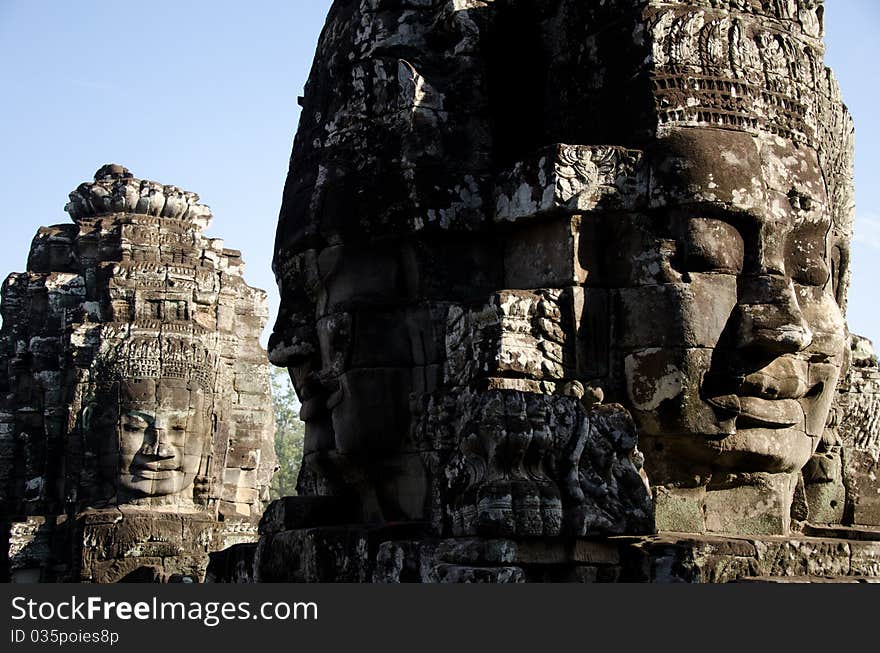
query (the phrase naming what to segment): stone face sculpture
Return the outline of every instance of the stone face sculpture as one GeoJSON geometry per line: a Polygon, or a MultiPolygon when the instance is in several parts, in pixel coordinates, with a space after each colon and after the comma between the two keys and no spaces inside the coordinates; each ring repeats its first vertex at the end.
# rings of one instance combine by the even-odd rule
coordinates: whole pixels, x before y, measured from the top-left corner
{"type": "MultiPolygon", "coordinates": [[[[484,36],[497,9],[488,3],[432,3],[417,7],[391,8],[379,3],[334,3],[306,94],[278,231],[275,266],[283,303],[270,345],[271,362],[289,368],[301,398],[306,429],[306,453],[299,494],[340,498],[362,523],[426,521],[435,535],[520,536],[651,532],[651,508],[630,421],[589,412],[580,401],[577,332],[584,296],[576,278],[553,271],[528,279],[504,258],[529,245],[527,238],[493,222],[493,170],[503,159],[493,153],[488,89],[495,84],[484,62],[484,36]],[[356,79],[349,93],[336,94],[356,79]]],[[[565,240],[546,244],[561,251],[547,264],[563,264],[565,240]]]]}
{"type": "Polygon", "coordinates": [[[634,534],[652,531],[652,509],[639,478],[646,472],[652,484],[657,526],[663,530],[767,535],[788,533],[799,474],[821,442],[847,355],[845,314],[852,215],[852,126],[832,74],[822,65],[823,4],[814,0],[710,0],[430,2],[396,4],[366,0],[332,4],[305,95],[279,222],[274,265],[283,301],[269,349],[271,362],[289,368],[303,403],[307,442],[300,494],[340,498],[364,522],[427,520],[436,535],[520,536],[634,534]],[[600,432],[593,441],[607,456],[584,456],[584,430],[600,432]],[[602,418],[625,408],[638,426],[639,450],[628,418],[602,418]]]}
{"type": "Polygon", "coordinates": [[[149,501],[151,505],[178,504],[182,502],[193,503],[194,482],[199,475],[206,480],[206,460],[211,452],[213,383],[217,373],[216,362],[211,361],[211,354],[197,338],[168,338],[155,333],[146,337],[129,334],[120,351],[111,353],[113,360],[98,368],[98,389],[83,412],[84,427],[96,444],[102,480],[112,486],[113,501],[124,503],[149,501]]]}
{"type": "Polygon", "coordinates": [[[652,65],[644,76],[651,81],[656,140],[645,148],[649,178],[646,219],[635,214],[614,227],[624,243],[648,243],[628,251],[635,260],[652,259],[659,268],[621,279],[612,316],[619,327],[609,344],[624,370],[628,406],[639,424],[649,475],[655,485],[660,529],[757,533],[786,533],[796,477],[822,439],[847,347],[844,317],[852,220],[852,127],[831,74],[821,67],[822,4],[785,2],[776,4],[730,3],[727,7],[688,3],[655,3],[643,12],[652,65]],[[668,328],[645,328],[653,314],[672,319],[668,328]],[[662,243],[672,244],[664,261],[662,243]]]}
{"type": "Polygon", "coordinates": [[[135,178],[122,166],[108,165],[70,195],[67,209],[75,223],[40,229],[32,245],[26,273],[10,275],[3,287],[3,327],[0,333],[2,461],[0,468],[4,519],[12,524],[11,567],[16,577],[106,582],[126,578],[204,578],[209,552],[254,539],[275,463],[267,362],[258,338],[267,317],[265,293],[244,284],[240,254],[203,235],[212,215],[194,193],[135,178]]]}

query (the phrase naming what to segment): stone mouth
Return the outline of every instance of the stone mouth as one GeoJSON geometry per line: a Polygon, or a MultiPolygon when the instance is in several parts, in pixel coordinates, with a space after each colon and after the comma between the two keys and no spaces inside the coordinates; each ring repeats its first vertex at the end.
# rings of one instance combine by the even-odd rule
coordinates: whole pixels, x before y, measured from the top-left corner
{"type": "Polygon", "coordinates": [[[751,427],[784,429],[793,427],[803,423],[805,416],[804,410],[799,400],[790,398],[786,399],[772,399],[750,396],[743,396],[732,394],[707,398],[707,403],[714,407],[731,414],[736,418],[736,424],[738,428],[747,428],[751,427]]]}
{"type": "Polygon", "coordinates": [[[165,480],[174,476],[180,469],[176,466],[172,466],[164,465],[159,462],[146,462],[131,466],[131,472],[135,477],[139,477],[148,480],[165,480]]]}
{"type": "Polygon", "coordinates": [[[319,416],[322,413],[326,412],[326,398],[320,396],[303,400],[302,399],[299,418],[304,422],[312,420],[319,416]]]}

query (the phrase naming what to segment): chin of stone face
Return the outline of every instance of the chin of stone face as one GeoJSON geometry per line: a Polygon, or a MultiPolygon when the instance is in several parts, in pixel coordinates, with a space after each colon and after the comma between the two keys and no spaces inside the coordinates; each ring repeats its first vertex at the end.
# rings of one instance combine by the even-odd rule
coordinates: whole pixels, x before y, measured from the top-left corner
{"type": "Polygon", "coordinates": [[[209,552],[254,538],[275,463],[267,361],[258,339],[267,317],[265,292],[246,286],[240,253],[203,234],[212,216],[196,195],[169,185],[137,179],[123,166],[107,165],[69,195],[70,223],[40,229],[31,245],[26,272],[11,274],[3,286],[0,355],[5,371],[0,419],[3,436],[0,469],[4,513],[16,526],[11,564],[13,577],[89,581],[204,579],[209,552]],[[74,542],[73,558],[56,559],[64,541],[74,542]]]}

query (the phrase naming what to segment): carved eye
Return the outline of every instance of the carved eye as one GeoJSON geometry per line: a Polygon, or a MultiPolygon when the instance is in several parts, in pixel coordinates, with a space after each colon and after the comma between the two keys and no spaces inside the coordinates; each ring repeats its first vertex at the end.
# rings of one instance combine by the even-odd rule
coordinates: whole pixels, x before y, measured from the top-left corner
{"type": "Polygon", "coordinates": [[[816,287],[823,287],[827,285],[831,277],[830,265],[826,258],[826,245],[824,228],[820,225],[816,225],[811,228],[805,228],[796,231],[789,237],[786,254],[786,270],[794,282],[802,285],[816,287]]]}
{"type": "Polygon", "coordinates": [[[836,246],[832,249],[831,258],[831,275],[832,289],[836,302],[840,305],[845,304],[845,296],[846,288],[841,282],[846,266],[846,258],[840,247],[836,246]]]}
{"type": "Polygon", "coordinates": [[[810,258],[799,262],[796,268],[792,271],[791,276],[796,283],[803,285],[817,287],[823,287],[827,285],[830,278],[830,271],[828,266],[823,259],[810,258]]]}
{"type": "Polygon", "coordinates": [[[126,432],[138,432],[143,431],[145,427],[141,425],[133,423],[125,423],[123,427],[126,432]]]}
{"type": "Polygon", "coordinates": [[[737,228],[725,221],[711,218],[695,218],[686,221],[683,237],[684,244],[683,253],[684,258],[683,263],[687,271],[700,272],[720,272],[737,275],[742,269],[744,256],[744,241],[737,228]]]}

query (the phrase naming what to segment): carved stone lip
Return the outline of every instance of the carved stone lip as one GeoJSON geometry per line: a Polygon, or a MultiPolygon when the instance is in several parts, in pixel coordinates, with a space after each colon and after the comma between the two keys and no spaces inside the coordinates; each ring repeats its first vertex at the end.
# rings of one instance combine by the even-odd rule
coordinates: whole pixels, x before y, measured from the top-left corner
{"type": "Polygon", "coordinates": [[[317,417],[322,413],[326,412],[326,398],[321,396],[302,400],[300,411],[300,419],[305,422],[313,419],[317,417]]]}
{"type": "Polygon", "coordinates": [[[164,466],[158,462],[148,462],[132,465],[131,472],[134,476],[143,478],[147,480],[164,480],[170,478],[180,470],[177,466],[173,467],[164,466]]]}
{"type": "Polygon", "coordinates": [[[764,371],[751,374],[744,377],[736,393],[740,397],[753,397],[767,400],[802,399],[810,390],[806,377],[806,369],[799,369],[800,363],[784,359],[780,359],[769,368],[772,372],[764,371]]]}
{"type": "Polygon", "coordinates": [[[174,477],[178,470],[151,471],[147,470],[134,470],[133,475],[136,479],[139,478],[144,480],[155,481],[169,480],[174,477]]]}
{"type": "Polygon", "coordinates": [[[707,398],[706,402],[716,408],[733,414],[737,419],[737,428],[750,427],[773,428],[790,428],[801,424],[805,419],[804,410],[799,401],[795,399],[771,399],[749,396],[741,396],[732,394],[707,398]]]}
{"type": "Polygon", "coordinates": [[[340,388],[334,392],[327,398],[326,403],[328,409],[332,410],[342,403],[344,396],[344,391],[340,388]]]}

